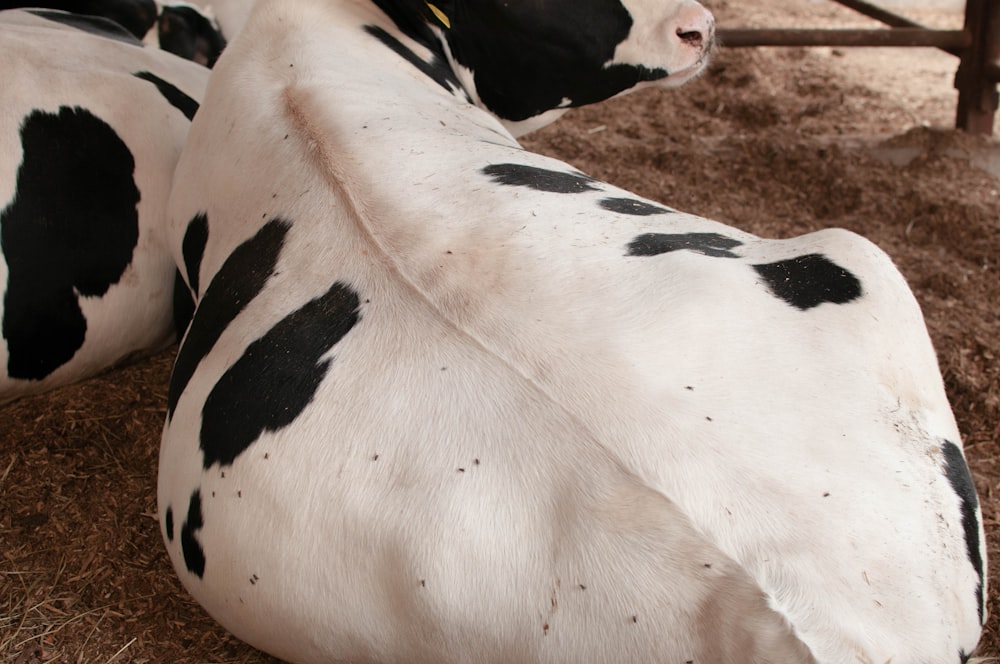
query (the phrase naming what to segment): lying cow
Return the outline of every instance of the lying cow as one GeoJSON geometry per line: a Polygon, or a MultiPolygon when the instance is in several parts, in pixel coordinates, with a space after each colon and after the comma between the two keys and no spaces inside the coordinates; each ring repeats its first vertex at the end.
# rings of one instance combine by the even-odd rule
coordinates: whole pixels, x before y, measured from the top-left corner
{"type": "Polygon", "coordinates": [[[519,147],[509,131],[538,125],[563,109],[646,82],[671,85],[698,73],[713,37],[710,16],[690,0],[486,1],[425,4],[400,0],[264,0],[220,60],[178,168],[169,208],[174,250],[198,303],[172,374],[160,461],[159,512],[167,549],[185,586],[210,614],[240,638],[290,662],[874,662],[962,662],[976,645],[984,616],[985,548],[977,498],[919,306],[888,256],[859,236],[836,229],[775,242],[646,200],[519,147]]]}
{"type": "MultiPolygon", "coordinates": [[[[140,41],[209,67],[213,66],[225,46],[225,41],[216,19],[189,3],[174,2],[168,4],[147,0],[0,0],[0,9],[32,8],[37,9],[52,9],[72,13],[64,20],[75,21],[78,15],[103,18],[115,22],[140,41]]],[[[84,19],[83,25],[94,24],[92,20],[84,19]]]]}
{"type": "Polygon", "coordinates": [[[36,12],[9,10],[0,14],[0,146],[0,398],[0,402],[85,378],[131,355],[160,349],[174,340],[185,321],[184,300],[189,298],[185,285],[175,290],[177,270],[164,239],[166,205],[172,174],[210,70],[141,44],[113,21],[44,10],[36,12]]]}

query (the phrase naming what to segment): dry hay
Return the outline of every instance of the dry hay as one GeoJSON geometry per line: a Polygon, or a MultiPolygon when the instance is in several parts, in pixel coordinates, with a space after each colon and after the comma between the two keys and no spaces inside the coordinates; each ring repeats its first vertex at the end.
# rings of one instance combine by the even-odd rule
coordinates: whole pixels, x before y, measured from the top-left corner
{"type": "MultiPolygon", "coordinates": [[[[919,126],[925,119],[939,126],[949,125],[954,102],[946,83],[928,83],[927,89],[886,90],[863,66],[853,78],[851,64],[863,57],[829,50],[776,49],[724,51],[703,79],[680,91],[645,93],[579,111],[524,142],[528,147],[564,158],[582,170],[678,208],[706,215],[765,236],[787,236],[829,226],[844,226],[872,238],[893,256],[913,287],[925,311],[982,501],[992,566],[988,622],[979,655],[1000,656],[1000,467],[997,444],[1000,439],[1000,271],[1000,180],[972,163],[1000,162],[1000,142],[919,126]]],[[[155,519],[155,473],[172,349],[150,359],[81,384],[0,408],[0,662],[273,662],[229,636],[185,595],[170,568],[155,519]]],[[[717,1],[713,7],[721,16],[738,9],[717,1]]],[[[728,24],[748,24],[752,13],[728,24]]],[[[915,71],[924,64],[914,56],[915,71]]]]}

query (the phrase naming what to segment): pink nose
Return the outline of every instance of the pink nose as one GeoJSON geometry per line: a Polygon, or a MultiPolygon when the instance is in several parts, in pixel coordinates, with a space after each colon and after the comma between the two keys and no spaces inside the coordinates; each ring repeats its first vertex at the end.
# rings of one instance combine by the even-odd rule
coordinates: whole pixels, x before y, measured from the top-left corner
{"type": "Polygon", "coordinates": [[[700,50],[708,50],[714,41],[714,19],[711,13],[700,5],[692,4],[682,9],[674,19],[674,33],[683,45],[700,50]]]}

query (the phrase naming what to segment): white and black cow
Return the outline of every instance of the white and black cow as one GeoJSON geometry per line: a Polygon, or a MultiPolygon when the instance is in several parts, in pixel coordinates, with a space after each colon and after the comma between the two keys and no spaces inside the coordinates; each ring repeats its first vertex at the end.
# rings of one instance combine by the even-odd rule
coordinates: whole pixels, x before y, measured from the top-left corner
{"type": "Polygon", "coordinates": [[[216,19],[210,14],[205,13],[193,4],[181,2],[162,3],[157,2],[158,11],[155,26],[148,31],[143,41],[148,45],[157,46],[162,49],[211,68],[214,65],[226,44],[226,40],[216,19]]]}
{"type": "Polygon", "coordinates": [[[550,118],[552,110],[614,94],[641,81],[679,82],[699,71],[711,40],[711,18],[690,0],[461,0],[429,6],[407,0],[263,0],[219,61],[179,165],[170,204],[174,249],[199,303],[173,370],[160,462],[158,499],[165,544],[184,584],[207,611],[241,639],[291,662],[692,662],[731,663],[962,662],[976,646],[984,615],[984,541],[977,498],[921,313],[903,278],[883,252],[854,233],[832,230],[781,241],[768,240],[646,200],[520,147],[496,115],[518,130],[550,118]]]}
{"type": "Polygon", "coordinates": [[[47,10],[29,11],[9,10],[0,14],[0,152],[0,402],[87,377],[131,355],[156,350],[171,342],[185,323],[184,300],[189,298],[183,283],[175,289],[177,269],[165,240],[165,215],[172,174],[210,71],[158,49],[145,48],[113,21],[47,10]]]}
{"type": "MultiPolygon", "coordinates": [[[[23,8],[31,8],[36,10],[53,9],[70,14],[61,18],[65,22],[77,21],[78,16],[105,18],[115,22],[140,41],[208,67],[212,67],[225,46],[226,41],[215,18],[191,4],[183,2],[164,3],[152,0],[0,0],[0,10],[23,8]]],[[[85,17],[82,21],[84,26],[92,25],[95,21],[85,17]]]]}

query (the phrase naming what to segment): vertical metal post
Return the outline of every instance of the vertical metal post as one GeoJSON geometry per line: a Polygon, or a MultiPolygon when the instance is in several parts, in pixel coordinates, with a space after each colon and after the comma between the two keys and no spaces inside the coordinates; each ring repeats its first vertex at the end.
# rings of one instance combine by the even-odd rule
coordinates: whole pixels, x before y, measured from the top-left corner
{"type": "Polygon", "coordinates": [[[997,78],[997,62],[1000,58],[1000,3],[996,0],[966,0],[965,28],[972,36],[972,45],[963,51],[955,79],[955,86],[959,92],[956,126],[971,133],[991,134],[998,105],[997,78]]]}

